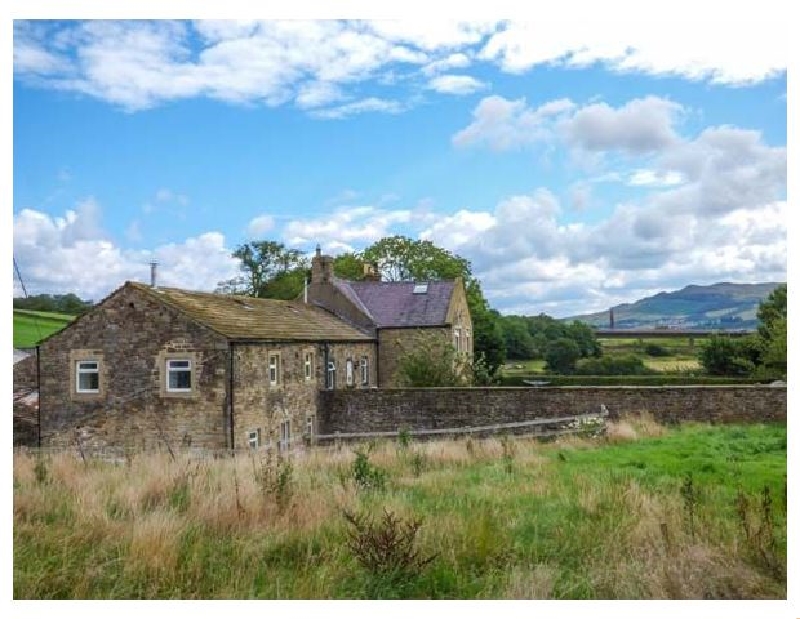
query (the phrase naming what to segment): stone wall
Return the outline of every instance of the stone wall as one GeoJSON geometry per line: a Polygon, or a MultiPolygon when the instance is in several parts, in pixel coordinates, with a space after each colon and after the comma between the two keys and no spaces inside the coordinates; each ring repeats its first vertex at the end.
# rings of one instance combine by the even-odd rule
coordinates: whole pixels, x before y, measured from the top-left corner
{"type": "Polygon", "coordinates": [[[14,363],[13,368],[13,389],[15,392],[22,389],[27,390],[36,389],[37,384],[36,367],[37,360],[35,352],[18,362],[14,363]]]}
{"type": "Polygon", "coordinates": [[[86,447],[116,447],[130,449],[164,448],[166,441],[173,447],[184,445],[215,449],[225,448],[228,439],[226,389],[228,357],[228,341],[210,330],[186,319],[181,313],[144,295],[130,287],[123,287],[63,331],[44,341],[40,346],[40,397],[42,445],[47,446],[75,446],[76,433],[86,447]],[[164,359],[170,356],[190,357],[193,361],[191,393],[163,393],[164,359]],[[81,359],[95,358],[100,361],[100,394],[75,394],[75,361],[81,359]]]}
{"type": "Polygon", "coordinates": [[[396,387],[398,383],[397,373],[399,362],[404,354],[426,342],[441,346],[452,345],[452,329],[447,327],[430,328],[380,329],[378,332],[379,380],[380,387],[396,387]]]}
{"type": "Polygon", "coordinates": [[[752,386],[694,386],[690,387],[593,387],[525,388],[419,389],[388,389],[358,392],[321,392],[318,412],[319,434],[384,431],[396,431],[400,429],[430,429],[488,425],[599,412],[601,405],[605,405],[611,417],[647,411],[662,423],[678,423],[682,421],[700,421],[716,423],[771,421],[785,421],[787,408],[786,387],[752,386]]]}

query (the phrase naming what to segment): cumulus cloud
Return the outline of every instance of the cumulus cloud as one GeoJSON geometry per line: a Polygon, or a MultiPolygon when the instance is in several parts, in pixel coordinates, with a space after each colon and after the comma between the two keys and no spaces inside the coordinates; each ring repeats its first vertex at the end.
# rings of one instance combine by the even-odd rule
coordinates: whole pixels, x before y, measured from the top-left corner
{"type": "Polygon", "coordinates": [[[165,285],[197,290],[213,290],[219,281],[235,276],[239,268],[239,261],[230,257],[231,250],[226,247],[223,235],[217,232],[209,232],[178,242],[143,250],[124,249],[111,240],[102,230],[99,219],[100,209],[95,201],[84,201],[74,210],[68,210],[63,217],[55,217],[33,209],[24,209],[14,215],[14,252],[30,294],[74,292],[83,298],[100,299],[128,280],[149,281],[149,262],[154,259],[159,262],[159,282],[165,285]]]}
{"type": "Polygon", "coordinates": [[[635,99],[616,109],[603,102],[594,103],[578,109],[571,117],[563,121],[562,128],[569,142],[588,151],[608,151],[617,150],[632,154],[643,154],[660,151],[676,142],[678,138],[673,126],[677,115],[683,109],[679,104],[657,97],[650,96],[642,99],[635,99]]]}
{"type": "Polygon", "coordinates": [[[521,73],[537,66],[548,65],[576,68],[599,64],[613,71],[623,73],[637,72],[653,75],[675,75],[692,80],[707,80],[713,83],[732,85],[746,85],[764,80],[786,72],[786,57],[780,37],[766,36],[755,46],[741,44],[752,36],[753,29],[780,30],[779,12],[751,7],[748,15],[728,13],[721,23],[717,16],[702,18],[698,15],[689,20],[681,20],[680,24],[665,22],[661,14],[635,14],[634,7],[627,7],[625,19],[619,19],[619,15],[601,13],[590,19],[586,16],[578,23],[570,13],[571,8],[552,6],[551,24],[542,19],[525,22],[509,22],[492,35],[479,54],[479,59],[497,62],[506,72],[521,73]],[[676,31],[680,42],[676,45],[676,31]],[[713,30],[715,37],[708,37],[713,30]]]}
{"type": "Polygon", "coordinates": [[[553,135],[556,121],[576,107],[569,99],[561,99],[545,103],[536,108],[529,108],[524,98],[511,101],[497,95],[491,95],[481,100],[472,113],[473,119],[472,123],[455,134],[452,139],[453,144],[459,147],[478,145],[485,145],[494,150],[501,151],[520,147],[547,139],[553,135]]]}
{"type": "Polygon", "coordinates": [[[246,231],[249,237],[255,239],[260,239],[266,233],[272,230],[275,222],[273,217],[269,215],[261,215],[254,218],[248,223],[246,231]]]}
{"type": "MultiPolygon", "coordinates": [[[[412,89],[439,74],[478,62],[495,64],[504,72],[519,73],[544,64],[578,69],[597,62],[613,71],[666,75],[733,85],[755,83],[786,72],[786,60],[780,37],[764,37],[756,47],[741,44],[750,37],[753,19],[771,15],[767,10],[751,19],[710,25],[695,19],[680,24],[680,45],[675,47],[675,30],[648,16],[627,19],[585,20],[580,24],[542,16],[529,23],[486,21],[424,20],[408,21],[310,20],[220,21],[98,21],[78,22],[16,21],[14,25],[14,76],[36,86],[78,93],[112,103],[129,111],[143,110],[171,101],[201,96],[224,102],[274,106],[290,104],[309,110],[361,97],[358,86],[367,82],[393,84],[401,72],[417,76],[410,82],[412,89]]],[[[361,110],[383,112],[395,110],[377,106],[361,110]]]]}
{"type": "Polygon", "coordinates": [[[470,94],[487,87],[484,83],[470,76],[464,75],[455,75],[450,74],[446,75],[440,75],[430,80],[427,87],[439,93],[458,95],[470,94]]]}

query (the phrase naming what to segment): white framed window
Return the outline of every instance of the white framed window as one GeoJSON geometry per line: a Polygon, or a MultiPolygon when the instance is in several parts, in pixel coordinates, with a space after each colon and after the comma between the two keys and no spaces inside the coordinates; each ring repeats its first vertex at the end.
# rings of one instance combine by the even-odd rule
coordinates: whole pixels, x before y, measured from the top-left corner
{"type": "Polygon", "coordinates": [[[287,451],[290,446],[291,436],[291,432],[290,421],[288,420],[280,423],[280,436],[279,447],[280,451],[287,451]]]}
{"type": "Polygon", "coordinates": [[[76,362],[76,378],[75,385],[77,393],[99,393],[99,361],[95,360],[83,360],[76,362]]]}
{"type": "Polygon", "coordinates": [[[346,382],[347,386],[354,386],[354,368],[352,359],[348,358],[346,361],[346,382]]]}
{"type": "Polygon", "coordinates": [[[461,337],[460,328],[455,328],[454,331],[454,347],[457,352],[461,350],[461,337]]]}
{"type": "Polygon", "coordinates": [[[313,366],[314,352],[305,352],[304,371],[304,376],[306,381],[312,380],[313,376],[313,366]]]}
{"type": "Polygon", "coordinates": [[[260,428],[248,432],[248,446],[252,449],[258,448],[261,444],[261,429],[260,428]]]}
{"type": "Polygon", "coordinates": [[[334,361],[329,361],[327,365],[326,380],[326,387],[329,389],[333,389],[335,386],[335,375],[336,369],[334,361]]]}
{"type": "Polygon", "coordinates": [[[187,359],[167,359],[166,364],[167,384],[166,389],[170,392],[190,392],[192,389],[192,373],[191,360],[187,359]]]}
{"type": "Polygon", "coordinates": [[[314,436],[315,419],[315,415],[310,415],[306,417],[306,434],[309,438],[314,436]]]}
{"type": "Polygon", "coordinates": [[[362,356],[360,360],[361,386],[368,386],[369,382],[369,360],[367,356],[362,356]]]}
{"type": "Polygon", "coordinates": [[[465,349],[468,353],[471,349],[471,342],[470,344],[471,336],[471,330],[466,328],[465,333],[465,349]]]}
{"type": "Polygon", "coordinates": [[[270,385],[274,386],[280,383],[280,354],[269,354],[269,379],[270,385]]]}

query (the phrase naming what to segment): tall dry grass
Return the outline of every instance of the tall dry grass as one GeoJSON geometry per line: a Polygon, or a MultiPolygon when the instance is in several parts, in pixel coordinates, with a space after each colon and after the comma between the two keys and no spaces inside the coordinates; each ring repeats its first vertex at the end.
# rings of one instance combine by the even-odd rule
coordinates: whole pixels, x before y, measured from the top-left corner
{"type": "Polygon", "coordinates": [[[700,512],[692,536],[687,529],[685,507],[676,483],[666,489],[645,486],[632,478],[614,478],[614,471],[571,466],[571,454],[670,435],[666,429],[644,415],[611,423],[606,438],[565,437],[545,444],[529,439],[463,439],[413,443],[406,447],[387,441],[372,445],[329,447],[301,452],[291,459],[291,475],[280,501],[275,493],[277,462],[262,453],[208,460],[145,453],[118,464],[81,460],[67,454],[42,457],[20,452],[14,456],[15,597],[149,597],[290,597],[313,598],[391,596],[417,597],[608,598],[740,598],[785,596],[785,576],[762,567],[748,552],[736,519],[715,504],[700,512]],[[422,518],[417,542],[426,555],[436,555],[436,561],[401,588],[373,580],[359,568],[345,546],[347,526],[341,513],[378,513],[385,508],[401,518],[422,518]],[[388,481],[385,490],[363,490],[352,476],[356,449],[368,452],[370,465],[384,470],[388,481]]]}

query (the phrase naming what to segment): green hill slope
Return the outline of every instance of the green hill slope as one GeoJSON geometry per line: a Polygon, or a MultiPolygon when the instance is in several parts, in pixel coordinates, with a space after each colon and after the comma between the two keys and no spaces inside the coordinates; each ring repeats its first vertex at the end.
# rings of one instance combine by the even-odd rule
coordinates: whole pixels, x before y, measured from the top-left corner
{"type": "Polygon", "coordinates": [[[18,348],[30,348],[35,346],[40,340],[61,329],[71,322],[76,317],[71,315],[20,309],[15,308],[13,315],[13,347],[18,348]]]}
{"type": "MultiPolygon", "coordinates": [[[[780,283],[739,284],[724,282],[706,286],[691,285],[675,292],[663,292],[634,302],[613,307],[616,328],[633,328],[662,326],[666,325],[697,328],[737,329],[754,329],[757,324],[756,314],[758,306],[780,283]]],[[[598,327],[609,327],[609,311],[571,317],[566,320],[580,320],[598,327]]]]}

